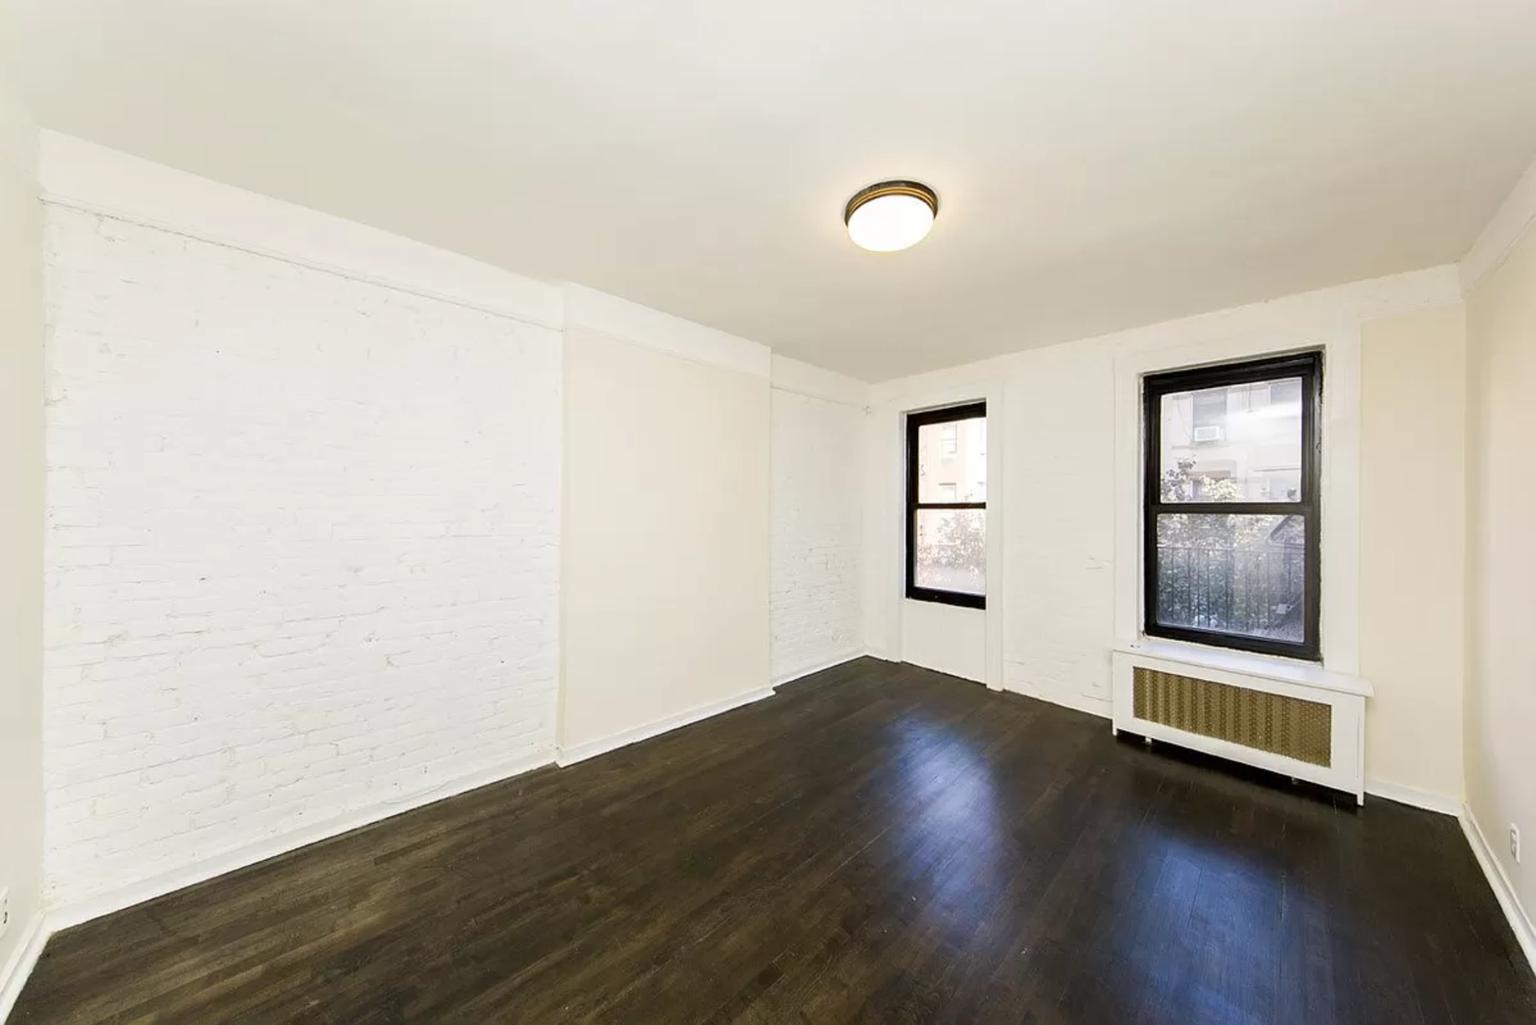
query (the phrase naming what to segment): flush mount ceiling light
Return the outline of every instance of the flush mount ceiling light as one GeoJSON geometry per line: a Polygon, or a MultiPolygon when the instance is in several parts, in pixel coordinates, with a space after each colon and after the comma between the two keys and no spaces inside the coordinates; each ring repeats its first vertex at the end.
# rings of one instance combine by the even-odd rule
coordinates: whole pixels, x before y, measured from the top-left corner
{"type": "Polygon", "coordinates": [[[931,228],[938,210],[938,200],[934,191],[922,183],[906,180],[894,180],[874,184],[856,193],[846,204],[844,219],[851,240],[863,249],[876,252],[892,252],[909,248],[923,239],[931,228]]]}

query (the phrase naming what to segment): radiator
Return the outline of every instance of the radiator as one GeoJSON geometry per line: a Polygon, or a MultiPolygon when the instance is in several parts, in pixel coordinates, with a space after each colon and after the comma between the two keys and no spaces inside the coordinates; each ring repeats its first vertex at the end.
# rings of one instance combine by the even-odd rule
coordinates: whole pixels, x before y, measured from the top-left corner
{"type": "Polygon", "coordinates": [[[1352,793],[1363,802],[1364,780],[1363,705],[1371,687],[1357,677],[1328,673],[1311,666],[1216,653],[1203,659],[1173,657],[1142,647],[1119,649],[1114,656],[1113,728],[1176,744],[1352,793]]]}

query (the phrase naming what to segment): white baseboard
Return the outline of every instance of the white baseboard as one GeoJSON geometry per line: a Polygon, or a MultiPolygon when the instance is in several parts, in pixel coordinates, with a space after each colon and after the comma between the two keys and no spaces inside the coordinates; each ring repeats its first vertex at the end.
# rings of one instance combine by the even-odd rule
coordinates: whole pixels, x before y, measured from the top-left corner
{"type": "Polygon", "coordinates": [[[565,767],[696,722],[775,695],[772,688],[763,688],[707,704],[606,737],[571,746],[558,747],[555,759],[557,765],[565,767]]]}
{"type": "Polygon", "coordinates": [[[524,773],[551,763],[551,755],[544,750],[518,762],[506,763],[416,792],[249,844],[129,885],[50,908],[46,915],[47,932],[53,933],[297,849],[372,824],[416,808],[524,773]]]}
{"type": "Polygon", "coordinates": [[[1088,695],[1073,693],[1064,693],[1034,688],[1019,683],[1006,681],[1002,690],[1106,719],[1112,719],[1112,708],[1109,700],[1088,695]]]}
{"type": "Polygon", "coordinates": [[[858,658],[866,654],[865,648],[850,649],[830,658],[812,662],[790,671],[780,674],[773,679],[772,684],[775,688],[782,685],[858,658]]]}
{"type": "MultiPolygon", "coordinates": [[[[27,938],[0,977],[0,1024],[16,1001],[49,936],[91,920],[429,804],[554,763],[564,767],[774,695],[772,688],[762,688],[698,707],[616,735],[550,753],[544,750],[518,762],[504,764],[414,793],[243,846],[133,884],[53,907],[29,921],[27,938]]],[[[827,665],[835,665],[861,654],[854,652],[827,665]]]]}
{"type": "Polygon", "coordinates": [[[27,980],[36,964],[50,934],[45,925],[45,916],[40,912],[33,915],[26,924],[20,942],[0,974],[0,1023],[4,1022],[15,1005],[27,980]]]}
{"type": "Polygon", "coordinates": [[[1367,794],[1436,813],[1459,817],[1463,806],[1461,799],[1421,789],[1383,781],[1367,779],[1366,786],[1367,794]]]}
{"type": "Polygon", "coordinates": [[[1509,924],[1533,971],[1536,971],[1536,928],[1520,902],[1515,890],[1499,861],[1494,855],[1482,829],[1469,807],[1463,804],[1459,818],[1465,836],[1509,924]]]}

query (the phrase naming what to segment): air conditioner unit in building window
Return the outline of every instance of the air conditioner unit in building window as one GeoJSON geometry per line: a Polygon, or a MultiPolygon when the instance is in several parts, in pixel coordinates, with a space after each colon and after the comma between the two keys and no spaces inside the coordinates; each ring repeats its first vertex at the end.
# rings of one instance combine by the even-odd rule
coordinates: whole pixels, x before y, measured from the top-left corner
{"type": "Polygon", "coordinates": [[[1193,431],[1193,442],[1214,442],[1223,440],[1224,434],[1222,425],[1196,426],[1193,431]]]}

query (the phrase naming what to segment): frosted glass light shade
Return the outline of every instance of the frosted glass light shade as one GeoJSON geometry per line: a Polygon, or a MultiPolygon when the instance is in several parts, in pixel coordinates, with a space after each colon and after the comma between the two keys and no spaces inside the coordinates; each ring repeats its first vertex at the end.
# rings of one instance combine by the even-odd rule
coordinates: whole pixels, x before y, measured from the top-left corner
{"type": "Polygon", "coordinates": [[[937,213],[937,196],[926,186],[916,182],[895,181],[876,184],[861,191],[850,200],[845,211],[845,222],[851,240],[863,249],[876,252],[891,252],[906,249],[921,241],[930,231],[937,213]]]}

